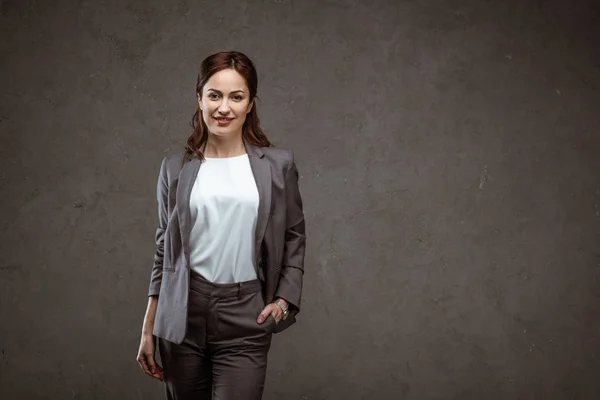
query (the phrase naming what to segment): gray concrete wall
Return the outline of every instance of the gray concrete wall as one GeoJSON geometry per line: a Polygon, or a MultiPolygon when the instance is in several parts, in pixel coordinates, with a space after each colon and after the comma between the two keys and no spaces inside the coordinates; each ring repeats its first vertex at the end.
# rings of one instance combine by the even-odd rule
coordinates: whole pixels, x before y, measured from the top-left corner
{"type": "Polygon", "coordinates": [[[195,73],[201,59],[214,52],[232,49],[247,53],[258,65],[261,125],[275,145],[295,150],[305,208],[308,241],[303,309],[297,325],[274,339],[264,399],[600,399],[600,112],[599,6],[595,2],[537,1],[300,1],[80,1],[2,0],[0,10],[0,398],[5,399],[162,399],[162,384],[142,374],[135,362],[154,247],[156,212],[155,185],[161,157],[182,150],[194,104],[195,73]]]}

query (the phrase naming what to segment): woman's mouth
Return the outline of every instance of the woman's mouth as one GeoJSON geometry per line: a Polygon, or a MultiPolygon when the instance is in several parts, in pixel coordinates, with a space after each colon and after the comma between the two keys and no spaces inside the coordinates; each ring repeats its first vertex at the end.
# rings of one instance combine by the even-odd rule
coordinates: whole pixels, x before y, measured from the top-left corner
{"type": "Polygon", "coordinates": [[[223,126],[229,124],[232,120],[234,118],[215,118],[217,121],[219,126],[223,126]]]}

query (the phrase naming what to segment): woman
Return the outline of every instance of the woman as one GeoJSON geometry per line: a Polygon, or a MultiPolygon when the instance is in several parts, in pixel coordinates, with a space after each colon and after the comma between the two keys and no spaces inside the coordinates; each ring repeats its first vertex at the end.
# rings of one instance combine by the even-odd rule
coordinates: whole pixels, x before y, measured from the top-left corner
{"type": "Polygon", "coordinates": [[[255,101],[257,90],[257,74],[251,59],[238,52],[221,52],[208,57],[202,63],[196,86],[198,109],[192,119],[193,133],[188,140],[185,153],[167,156],[162,161],[157,187],[159,224],[156,234],[157,249],[152,270],[148,302],[137,361],[145,373],[165,382],[167,399],[255,400],[262,397],[272,333],[282,331],[294,323],[300,308],[305,247],[305,228],[302,201],[298,186],[298,173],[292,152],[272,147],[260,127],[255,101]],[[162,367],[154,359],[156,336],[162,367]]]}

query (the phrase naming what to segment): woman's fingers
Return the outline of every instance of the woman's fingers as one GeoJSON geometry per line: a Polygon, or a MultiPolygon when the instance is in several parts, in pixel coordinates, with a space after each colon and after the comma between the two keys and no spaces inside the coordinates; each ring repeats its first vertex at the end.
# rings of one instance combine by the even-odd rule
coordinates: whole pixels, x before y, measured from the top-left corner
{"type": "Polygon", "coordinates": [[[152,354],[145,353],[138,357],[137,361],[140,366],[145,373],[150,376],[154,378],[158,379],[162,381],[164,378],[163,370],[161,366],[156,362],[152,354]]]}
{"type": "Polygon", "coordinates": [[[141,368],[144,372],[145,373],[149,375],[153,375],[152,374],[150,371],[145,355],[142,353],[140,353],[137,358],[137,361],[141,368]]]}
{"type": "Polygon", "coordinates": [[[274,318],[277,324],[281,319],[281,315],[282,313],[278,306],[273,303],[269,303],[271,304],[266,305],[264,309],[262,310],[257,319],[257,323],[261,324],[268,318],[269,314],[273,315],[274,318]]]}
{"type": "Polygon", "coordinates": [[[154,356],[154,347],[153,338],[148,338],[144,337],[140,346],[139,353],[138,351],[137,361],[143,371],[148,375],[159,380],[163,381],[163,371],[161,366],[156,363],[154,356]]]}
{"type": "Polygon", "coordinates": [[[261,324],[267,319],[269,314],[271,314],[272,310],[271,304],[269,304],[265,306],[259,315],[257,319],[257,321],[260,325],[261,324]]]}
{"type": "Polygon", "coordinates": [[[153,376],[156,374],[157,370],[157,368],[156,363],[152,354],[147,353],[145,356],[148,364],[148,368],[150,372],[150,375],[153,376]]]}
{"type": "Polygon", "coordinates": [[[152,366],[151,368],[152,373],[151,376],[162,381],[164,379],[163,375],[163,371],[160,365],[155,361],[154,357],[152,357],[151,360],[153,364],[153,368],[152,366]]]}

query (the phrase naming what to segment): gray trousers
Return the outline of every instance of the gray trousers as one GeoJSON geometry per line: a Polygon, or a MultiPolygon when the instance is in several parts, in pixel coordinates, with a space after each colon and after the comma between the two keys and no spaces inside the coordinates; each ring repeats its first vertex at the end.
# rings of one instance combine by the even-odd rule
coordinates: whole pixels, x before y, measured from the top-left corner
{"type": "Polygon", "coordinates": [[[158,348],[163,366],[167,400],[261,400],[263,392],[267,365],[267,357],[275,324],[275,319],[271,315],[264,323],[258,324],[256,320],[259,314],[265,306],[261,291],[261,284],[259,280],[229,284],[216,284],[208,281],[194,271],[190,271],[190,291],[188,307],[188,321],[187,332],[184,340],[180,345],[158,338],[158,348]]]}

